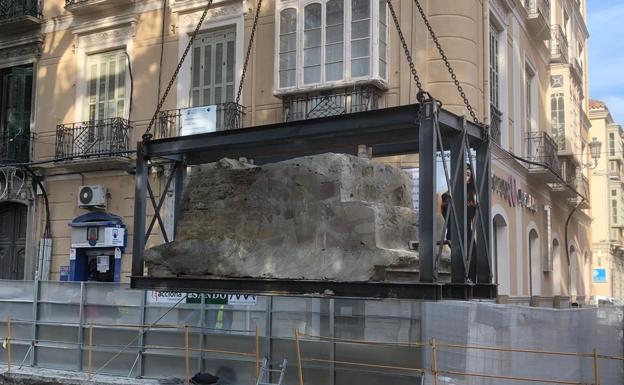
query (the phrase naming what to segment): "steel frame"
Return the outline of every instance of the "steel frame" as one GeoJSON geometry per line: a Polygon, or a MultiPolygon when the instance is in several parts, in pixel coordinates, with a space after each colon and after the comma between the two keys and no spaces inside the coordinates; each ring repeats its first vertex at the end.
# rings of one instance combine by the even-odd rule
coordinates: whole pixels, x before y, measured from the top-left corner
{"type": "Polygon", "coordinates": [[[439,101],[428,99],[416,104],[315,119],[272,124],[236,130],[144,141],[137,145],[133,256],[131,284],[132,288],[179,290],[236,292],[247,291],[267,295],[301,295],[324,292],[347,297],[434,299],[449,298],[494,298],[496,294],[490,266],[490,223],[491,211],[490,166],[490,139],[487,127],[481,127],[441,108],[439,101]],[[253,159],[257,165],[296,157],[331,152],[338,152],[356,155],[359,144],[371,147],[375,156],[419,153],[419,228],[420,282],[406,283],[376,282],[344,282],[248,279],[158,278],[144,277],[144,248],[156,222],[166,242],[170,241],[160,215],[163,197],[158,203],[149,184],[148,173],[150,164],[159,162],[172,163],[172,171],[166,182],[168,188],[173,181],[175,185],[174,212],[175,224],[180,215],[181,196],[186,166],[216,161],[224,157],[253,159]],[[451,198],[444,225],[450,220],[451,236],[451,284],[438,283],[438,264],[444,238],[436,239],[443,231],[437,227],[437,193],[436,189],[438,153],[442,150],[450,152],[450,169],[444,161],[444,174],[451,198]],[[475,177],[477,207],[471,240],[467,234],[466,188],[465,177],[467,164],[471,164],[475,177]],[[155,212],[146,231],[147,195],[155,212]],[[469,276],[471,262],[476,264],[476,274],[469,276]],[[473,254],[477,262],[470,260],[473,254]]]}

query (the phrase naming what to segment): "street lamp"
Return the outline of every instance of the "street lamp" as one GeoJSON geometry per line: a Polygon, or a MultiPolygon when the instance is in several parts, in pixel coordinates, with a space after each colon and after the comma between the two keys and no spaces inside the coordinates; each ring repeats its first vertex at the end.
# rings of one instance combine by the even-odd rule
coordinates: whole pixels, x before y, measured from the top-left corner
{"type": "Polygon", "coordinates": [[[593,158],[594,163],[593,167],[589,167],[592,168],[596,168],[601,155],[601,147],[602,143],[599,141],[594,137],[593,137],[591,142],[588,144],[590,148],[590,153],[592,160],[593,158]]]}

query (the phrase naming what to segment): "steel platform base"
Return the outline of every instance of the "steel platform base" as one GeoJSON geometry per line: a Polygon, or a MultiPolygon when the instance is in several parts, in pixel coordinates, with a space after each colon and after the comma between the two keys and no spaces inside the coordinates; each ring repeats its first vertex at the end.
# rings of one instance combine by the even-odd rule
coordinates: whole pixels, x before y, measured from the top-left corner
{"type": "Polygon", "coordinates": [[[131,287],[135,289],[186,292],[210,292],[278,296],[298,296],[313,297],[371,299],[382,299],[391,298],[396,299],[429,300],[457,299],[461,300],[480,299],[495,299],[497,292],[496,284],[488,284],[414,283],[373,282],[344,282],[312,280],[266,279],[238,278],[220,278],[174,277],[168,278],[146,277],[131,277],[131,287]]]}

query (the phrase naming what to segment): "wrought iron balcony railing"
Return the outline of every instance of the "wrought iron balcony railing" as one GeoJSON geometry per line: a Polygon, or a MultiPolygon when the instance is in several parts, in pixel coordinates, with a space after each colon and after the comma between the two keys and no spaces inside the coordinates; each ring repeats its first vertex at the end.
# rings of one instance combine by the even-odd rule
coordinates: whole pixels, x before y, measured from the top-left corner
{"type": "MultiPolygon", "coordinates": [[[[156,125],[156,129],[154,133],[154,138],[159,139],[179,136],[184,133],[185,117],[185,112],[191,109],[176,109],[174,110],[161,111],[156,125]]],[[[216,105],[215,121],[209,123],[214,125],[217,131],[223,131],[243,128],[243,121],[245,113],[244,106],[231,102],[216,105]]]]}
{"type": "Polygon", "coordinates": [[[562,29],[561,25],[552,25],[551,28],[551,38],[550,42],[551,54],[551,61],[555,62],[568,63],[568,44],[567,39],[562,29]]]}
{"type": "Polygon", "coordinates": [[[284,121],[288,121],[303,120],[366,111],[378,109],[381,98],[381,92],[374,87],[361,87],[350,89],[331,90],[331,91],[283,96],[284,121]]]}
{"type": "Polygon", "coordinates": [[[58,161],[80,158],[117,156],[128,157],[130,152],[130,143],[132,124],[128,120],[121,118],[112,118],[101,120],[57,125],[56,134],[56,144],[55,159],[58,161]]]}
{"type": "Polygon", "coordinates": [[[9,163],[20,163],[29,162],[31,159],[31,142],[34,136],[28,132],[12,134],[0,134],[0,163],[4,164],[9,163]]]}
{"type": "Polygon", "coordinates": [[[21,17],[28,16],[40,19],[42,16],[39,0],[0,0],[0,22],[10,19],[21,17]]]}
{"type": "MultiPolygon", "coordinates": [[[[541,131],[536,132],[530,132],[526,134],[526,138],[527,158],[532,161],[547,165],[548,168],[556,173],[560,172],[560,166],[557,153],[558,151],[556,142],[546,133],[541,131]]],[[[530,169],[543,168],[540,166],[528,164],[530,169]]]]}
{"type": "Polygon", "coordinates": [[[501,145],[501,132],[502,116],[502,112],[495,107],[492,103],[490,106],[490,116],[491,114],[490,123],[490,134],[492,139],[499,145],[501,145]]]}

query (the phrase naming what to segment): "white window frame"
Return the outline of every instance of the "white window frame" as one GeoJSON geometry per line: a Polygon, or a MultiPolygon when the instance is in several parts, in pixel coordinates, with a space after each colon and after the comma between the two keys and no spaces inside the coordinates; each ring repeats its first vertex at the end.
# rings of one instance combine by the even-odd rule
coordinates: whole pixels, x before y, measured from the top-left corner
{"type": "Polygon", "coordinates": [[[129,17],[113,17],[105,18],[95,22],[91,21],[79,26],[72,31],[74,35],[74,45],[76,49],[76,65],[77,69],[76,86],[76,98],[74,116],[74,123],[89,120],[85,113],[88,102],[87,98],[88,76],[88,66],[89,56],[96,54],[119,50],[124,50],[130,59],[130,63],[126,63],[125,94],[124,112],[122,118],[128,119],[130,108],[130,86],[131,82],[129,68],[132,64],[133,52],[133,40],[136,23],[136,16],[129,17]]]}
{"type": "MultiPolygon", "coordinates": [[[[498,52],[498,108],[501,113],[500,135],[500,144],[503,149],[510,150],[509,123],[509,115],[508,81],[509,76],[508,67],[508,55],[507,32],[504,15],[499,14],[497,7],[490,6],[489,22],[488,27],[487,51],[488,55],[488,82],[490,82],[489,71],[490,42],[489,31],[493,27],[497,30],[498,52]]],[[[492,113],[489,102],[486,107],[490,118],[492,113]]],[[[491,97],[488,101],[491,101],[491,97]]]]}
{"type": "Polygon", "coordinates": [[[379,75],[379,62],[380,54],[379,39],[380,35],[379,26],[379,0],[371,0],[370,49],[370,72],[369,76],[351,77],[351,27],[352,19],[351,0],[344,0],[344,16],[343,23],[344,27],[343,42],[343,80],[325,81],[325,52],[326,6],[327,0],[282,0],[276,5],[275,20],[275,36],[274,75],[274,91],[276,95],[313,90],[344,87],[368,81],[388,89],[389,59],[389,33],[388,28],[389,12],[386,7],[386,79],[379,75]],[[313,84],[304,84],[303,73],[303,47],[304,11],[305,7],[313,3],[321,4],[322,14],[321,33],[321,81],[313,84]],[[296,66],[297,70],[296,77],[296,85],[288,87],[280,87],[279,80],[280,15],[282,11],[289,8],[296,9],[297,30],[296,66]]]}
{"type": "MultiPolygon", "coordinates": [[[[221,16],[213,16],[219,13],[215,10],[214,15],[211,11],[204,21],[198,33],[210,32],[214,30],[221,30],[229,27],[235,30],[236,35],[235,40],[235,58],[234,81],[234,88],[235,96],[238,89],[242,73],[244,54],[244,4],[240,2],[240,6],[227,8],[221,16]]],[[[180,60],[201,15],[202,11],[200,8],[192,13],[178,13],[179,24],[177,29],[178,39],[178,61],[180,60]]],[[[191,106],[191,95],[189,91],[192,80],[191,66],[192,62],[192,58],[188,58],[183,63],[179,74],[176,86],[177,96],[177,104],[176,109],[187,108],[191,106]]],[[[244,106],[244,91],[239,102],[244,106]]]]}
{"type": "MultiPolygon", "coordinates": [[[[130,102],[128,93],[130,88],[128,84],[129,78],[128,61],[123,49],[114,49],[102,52],[94,53],[87,55],[87,67],[86,69],[87,79],[86,83],[87,87],[86,98],[83,107],[83,116],[82,121],[99,121],[114,118],[128,118],[127,114],[129,110],[128,102],[130,102]],[[91,79],[91,65],[96,64],[100,68],[104,56],[113,54],[116,56],[115,61],[118,65],[122,60],[124,64],[124,70],[123,79],[124,83],[123,90],[123,109],[121,112],[115,107],[117,114],[106,118],[100,116],[96,119],[91,119],[90,114],[90,108],[91,104],[89,98],[89,91],[91,79]],[[98,63],[91,62],[95,58],[99,58],[98,63]]],[[[96,98],[95,115],[98,115],[98,104],[102,102],[106,104],[107,100],[102,101],[97,98],[101,96],[99,91],[102,73],[96,74],[95,95],[96,98]]],[[[109,87],[113,86],[105,79],[106,89],[105,93],[109,93],[109,87]]],[[[109,77],[108,70],[103,76],[107,78],[109,77]]],[[[110,65],[111,61],[107,59],[106,64],[110,65]]],[[[104,106],[105,111],[108,111],[108,105],[104,106]]],[[[119,80],[118,76],[115,76],[115,81],[119,80]]]]}

